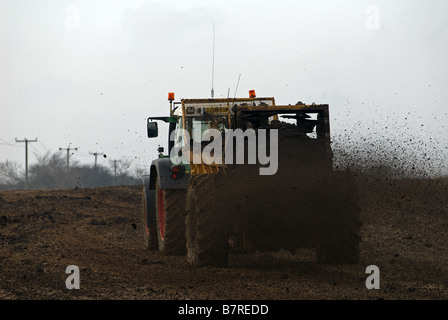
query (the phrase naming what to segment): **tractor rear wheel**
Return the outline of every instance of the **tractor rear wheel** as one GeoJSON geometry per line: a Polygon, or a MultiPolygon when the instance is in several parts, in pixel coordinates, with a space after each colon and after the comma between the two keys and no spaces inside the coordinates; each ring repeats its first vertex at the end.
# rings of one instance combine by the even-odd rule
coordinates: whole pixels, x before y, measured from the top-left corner
{"type": "Polygon", "coordinates": [[[219,187],[217,190],[213,185],[213,175],[201,175],[194,177],[190,183],[187,195],[186,217],[187,253],[188,262],[192,265],[199,266],[226,267],[228,262],[230,226],[229,219],[227,219],[222,206],[220,206],[219,187]]]}
{"type": "Polygon", "coordinates": [[[185,207],[186,193],[184,189],[161,189],[159,186],[159,181],[156,182],[155,199],[158,243],[159,249],[162,253],[170,255],[186,255],[186,239],[185,234],[186,230],[185,223],[185,207]]]}

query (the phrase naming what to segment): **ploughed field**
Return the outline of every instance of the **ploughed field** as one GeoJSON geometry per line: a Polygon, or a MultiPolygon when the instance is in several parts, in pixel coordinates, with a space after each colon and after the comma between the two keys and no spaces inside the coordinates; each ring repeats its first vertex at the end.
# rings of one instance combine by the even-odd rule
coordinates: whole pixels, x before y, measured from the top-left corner
{"type": "Polygon", "coordinates": [[[141,187],[109,187],[89,189],[14,191],[0,191],[0,299],[245,299],[290,300],[325,299],[448,299],[448,179],[408,179],[394,180],[378,179],[372,180],[358,179],[361,210],[361,252],[359,264],[351,265],[319,265],[314,250],[300,250],[292,254],[288,251],[258,252],[231,252],[227,268],[191,267],[184,256],[163,256],[160,252],[147,250],[144,245],[141,212],[141,187]],[[80,289],[69,290],[66,286],[66,267],[76,265],[80,273],[80,289]],[[365,268],[373,264],[379,268],[380,289],[367,289],[366,280],[369,276],[365,268]]]}

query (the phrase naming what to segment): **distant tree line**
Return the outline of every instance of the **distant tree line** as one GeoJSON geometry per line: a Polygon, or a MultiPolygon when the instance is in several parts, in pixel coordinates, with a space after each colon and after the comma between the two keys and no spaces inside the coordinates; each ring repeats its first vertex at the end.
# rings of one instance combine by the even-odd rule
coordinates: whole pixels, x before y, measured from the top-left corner
{"type": "MultiPolygon", "coordinates": [[[[73,188],[77,187],[82,188],[119,185],[135,185],[140,183],[140,176],[139,172],[132,174],[129,171],[130,162],[122,161],[112,170],[101,165],[94,167],[82,165],[75,161],[70,161],[70,166],[68,170],[65,157],[59,153],[46,153],[45,155],[37,157],[37,162],[29,165],[28,172],[28,189],[46,189],[73,188]]],[[[17,162],[7,161],[0,164],[0,189],[5,190],[19,190],[25,188],[25,171],[17,162]]]]}

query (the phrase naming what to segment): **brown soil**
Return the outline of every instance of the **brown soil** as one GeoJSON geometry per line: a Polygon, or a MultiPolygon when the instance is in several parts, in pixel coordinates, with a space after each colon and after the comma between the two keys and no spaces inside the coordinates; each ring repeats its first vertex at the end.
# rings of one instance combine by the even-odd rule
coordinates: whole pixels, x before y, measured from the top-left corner
{"type": "Polygon", "coordinates": [[[288,251],[277,250],[269,252],[231,253],[228,268],[193,267],[188,264],[186,257],[164,256],[159,252],[148,251],[144,245],[141,221],[141,187],[116,187],[36,191],[0,191],[0,299],[231,299],[303,300],[314,299],[448,299],[448,179],[419,180],[406,179],[391,181],[382,179],[368,181],[359,179],[358,184],[360,196],[362,228],[361,256],[359,263],[352,265],[321,265],[316,262],[315,252],[311,250],[300,250],[293,255],[288,251]],[[80,268],[80,290],[68,290],[65,285],[66,269],[71,264],[80,268]],[[380,270],[380,290],[367,289],[365,284],[367,276],[366,267],[370,265],[377,265],[380,270]]]}

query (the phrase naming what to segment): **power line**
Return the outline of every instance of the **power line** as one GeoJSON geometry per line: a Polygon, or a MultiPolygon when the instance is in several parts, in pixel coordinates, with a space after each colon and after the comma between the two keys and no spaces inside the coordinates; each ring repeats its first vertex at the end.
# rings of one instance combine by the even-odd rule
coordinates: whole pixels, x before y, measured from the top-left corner
{"type": "Polygon", "coordinates": [[[48,152],[48,149],[44,146],[40,140],[38,142],[45,151],[46,152],[48,152]]]}
{"type": "Polygon", "coordinates": [[[36,157],[40,157],[41,156],[41,152],[38,150],[37,149],[37,148],[32,145],[30,145],[31,149],[35,152],[33,152],[36,157]]]}
{"type": "Polygon", "coordinates": [[[24,142],[25,144],[25,161],[26,173],[25,186],[25,190],[28,190],[28,143],[35,142],[37,142],[37,138],[33,140],[26,139],[26,138],[23,140],[17,140],[17,138],[16,137],[15,142],[18,143],[24,142]]]}
{"type": "Polygon", "coordinates": [[[0,137],[0,145],[5,146],[10,146],[15,147],[17,146],[11,143],[12,142],[14,142],[14,140],[8,141],[10,142],[3,140],[5,139],[1,139],[0,137]]]}

